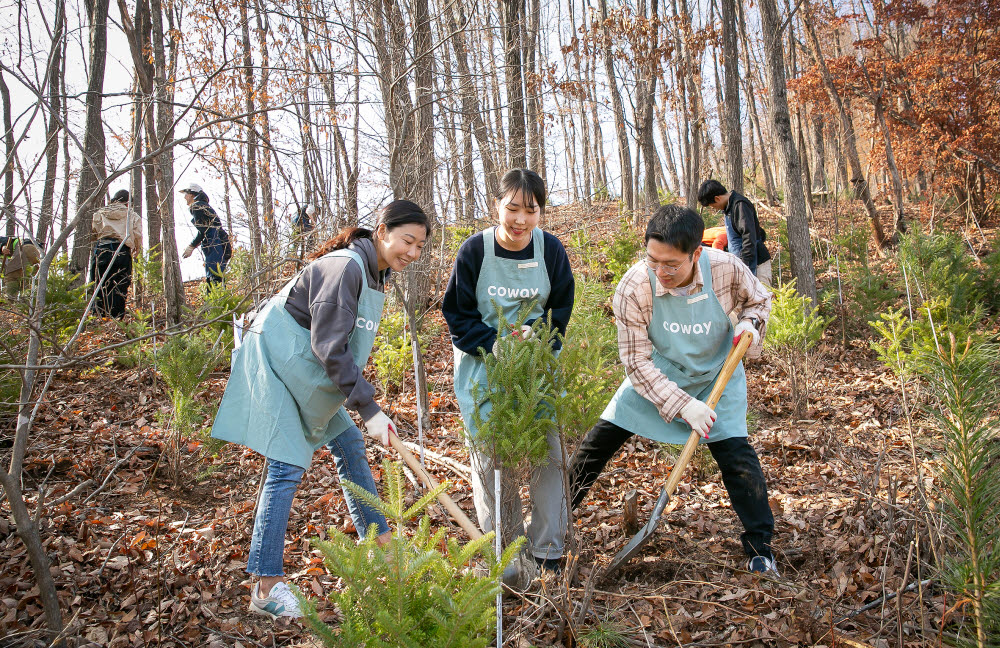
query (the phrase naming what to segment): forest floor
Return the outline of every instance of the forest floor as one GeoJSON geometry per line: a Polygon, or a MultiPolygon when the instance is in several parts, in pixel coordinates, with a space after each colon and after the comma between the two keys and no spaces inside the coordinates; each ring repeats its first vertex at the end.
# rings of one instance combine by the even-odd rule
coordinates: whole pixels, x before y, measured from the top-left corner
{"type": "MultiPolygon", "coordinates": [[[[782,577],[768,580],[742,571],[741,530],[711,457],[702,449],[668,507],[656,537],[624,568],[596,586],[581,631],[602,621],[619,629],[633,646],[935,646],[949,600],[931,583],[857,614],[860,607],[934,574],[923,571],[933,560],[922,511],[936,507],[937,437],[918,417],[909,427],[897,381],[869,349],[870,332],[832,323],[812,360],[814,369],[806,412],[793,418],[787,376],[766,358],[748,364],[752,441],[761,459],[776,520],[775,550],[782,577]]],[[[171,410],[163,383],[152,367],[121,368],[111,354],[59,374],[40,413],[26,460],[24,480],[31,493],[44,481],[50,501],[87,479],[106,484],[101,493],[85,502],[83,495],[43,510],[43,535],[68,626],[77,646],[312,646],[309,632],[297,623],[264,621],[247,613],[250,580],[245,570],[262,457],[233,445],[210,457],[196,441],[183,444],[179,472],[168,465],[167,436],[156,421],[171,410]]],[[[623,497],[632,489],[639,491],[640,521],[645,520],[672,461],[654,443],[635,437],[612,462],[574,517],[580,567],[575,580],[505,602],[505,646],[571,645],[552,606],[555,589],[566,587],[578,605],[591,571],[608,561],[629,538],[622,525],[623,497]]],[[[292,511],[284,558],[291,582],[320,599],[338,586],[309,539],[327,536],[327,527],[353,531],[331,457],[323,450],[305,476],[292,511]]],[[[24,546],[14,532],[7,502],[0,502],[0,647],[47,645],[36,640],[43,622],[40,599],[24,546]]],[[[467,459],[452,383],[452,351],[439,311],[432,314],[441,331],[426,352],[431,407],[426,447],[465,464],[467,459]]],[[[546,227],[563,237],[584,222],[605,234],[616,226],[615,214],[554,210],[546,227]]],[[[379,400],[404,430],[416,430],[412,379],[402,393],[382,394],[379,400]]],[[[472,515],[471,486],[460,472],[430,461],[429,471],[453,482],[452,497],[472,515]]],[[[82,335],[81,351],[125,339],[113,322],[96,322],[82,335]]],[[[226,385],[225,373],[207,379],[199,399],[217,404],[226,385]]],[[[831,239],[833,223],[828,209],[817,212],[817,234],[831,239]]],[[[13,424],[6,420],[0,430],[0,456],[8,454],[13,424]]],[[[380,480],[379,464],[389,453],[371,443],[368,457],[380,480]]],[[[431,507],[435,523],[450,526],[440,509],[431,507]]],[[[321,612],[332,622],[337,612],[320,601],[321,612]]],[[[836,280],[825,270],[820,282],[836,280]]]]}

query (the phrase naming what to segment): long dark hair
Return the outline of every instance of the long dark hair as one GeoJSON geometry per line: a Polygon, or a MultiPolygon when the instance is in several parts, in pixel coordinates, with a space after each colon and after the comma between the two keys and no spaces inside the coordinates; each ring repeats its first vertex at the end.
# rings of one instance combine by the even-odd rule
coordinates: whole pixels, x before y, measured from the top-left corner
{"type": "MultiPolygon", "coordinates": [[[[537,206],[541,209],[545,208],[547,194],[544,180],[533,170],[518,168],[509,171],[502,177],[496,199],[500,200],[512,193],[521,193],[526,200],[534,199],[537,206]]],[[[527,207],[533,207],[530,203],[527,207]]]]}
{"type": "MultiPolygon", "coordinates": [[[[413,224],[424,225],[428,237],[432,230],[431,220],[419,206],[411,201],[402,199],[393,201],[379,210],[378,215],[378,224],[385,224],[387,232],[403,225],[413,224]]],[[[337,235],[323,243],[308,259],[313,260],[331,252],[346,248],[355,241],[362,238],[373,239],[374,235],[373,230],[362,227],[351,227],[340,231],[337,235]]]]}

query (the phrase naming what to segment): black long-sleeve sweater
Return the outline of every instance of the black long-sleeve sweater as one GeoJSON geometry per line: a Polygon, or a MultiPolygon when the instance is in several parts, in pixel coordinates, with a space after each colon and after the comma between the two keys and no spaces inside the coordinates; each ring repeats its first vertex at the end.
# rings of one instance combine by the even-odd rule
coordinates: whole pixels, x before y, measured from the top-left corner
{"type": "MultiPolygon", "coordinates": [[[[466,353],[477,355],[480,348],[490,351],[496,339],[498,332],[483,321],[476,295],[476,289],[484,258],[484,237],[481,231],[467,239],[460,248],[443,298],[442,311],[449,328],[454,346],[466,353]]],[[[550,294],[543,306],[545,317],[551,317],[551,324],[564,336],[572,311],[574,299],[575,283],[567,253],[558,238],[547,232],[543,232],[544,259],[550,283],[550,294]]],[[[515,252],[507,250],[494,240],[494,253],[497,257],[519,260],[533,259],[534,249],[533,241],[522,250],[515,252]]]]}

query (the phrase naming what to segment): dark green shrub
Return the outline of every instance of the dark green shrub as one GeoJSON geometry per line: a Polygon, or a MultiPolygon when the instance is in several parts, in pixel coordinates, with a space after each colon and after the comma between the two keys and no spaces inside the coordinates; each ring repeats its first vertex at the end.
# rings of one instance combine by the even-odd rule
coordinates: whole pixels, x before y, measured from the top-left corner
{"type": "Polygon", "coordinates": [[[611,280],[613,284],[617,284],[628,269],[637,262],[640,252],[644,247],[644,236],[627,223],[623,222],[620,229],[614,234],[610,241],[603,241],[600,246],[604,257],[605,266],[612,276],[611,280]]]}
{"type": "Polygon", "coordinates": [[[982,258],[982,266],[977,276],[977,292],[981,299],[984,307],[991,314],[1000,314],[1000,250],[982,258]]]}
{"type": "Polygon", "coordinates": [[[902,240],[900,248],[900,260],[907,272],[911,287],[916,286],[915,296],[922,296],[923,300],[948,300],[952,309],[960,313],[968,313],[977,299],[976,281],[972,258],[967,252],[965,242],[955,234],[923,234],[918,227],[912,227],[902,240]]]}

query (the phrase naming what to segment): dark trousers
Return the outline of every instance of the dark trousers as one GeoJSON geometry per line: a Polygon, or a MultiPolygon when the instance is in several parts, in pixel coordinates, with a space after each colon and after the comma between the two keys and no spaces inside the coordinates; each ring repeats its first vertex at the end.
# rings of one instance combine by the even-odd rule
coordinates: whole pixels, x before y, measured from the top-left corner
{"type": "Polygon", "coordinates": [[[97,289],[97,296],[95,302],[95,312],[100,315],[120,318],[125,315],[128,291],[132,281],[132,263],[131,250],[123,245],[119,248],[120,242],[113,239],[101,239],[94,244],[90,267],[90,280],[96,286],[107,271],[104,281],[97,289]]]}
{"type": "MultiPolygon", "coordinates": [[[[747,556],[759,555],[772,558],[771,548],[774,520],[768,502],[767,488],[759,460],[753,448],[744,436],[708,443],[708,447],[719,468],[733,507],[745,530],[740,539],[747,556]]],[[[573,509],[580,505],[606,464],[634,434],[602,418],[588,433],[572,459],[569,471],[573,509]]]]}
{"type": "Polygon", "coordinates": [[[228,240],[223,241],[221,240],[213,244],[204,243],[202,248],[205,258],[205,263],[206,279],[209,289],[213,288],[215,285],[224,283],[224,274],[227,268],[228,263],[232,256],[232,247],[228,240]]]}

